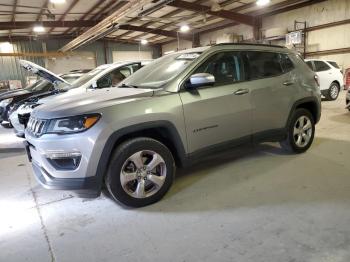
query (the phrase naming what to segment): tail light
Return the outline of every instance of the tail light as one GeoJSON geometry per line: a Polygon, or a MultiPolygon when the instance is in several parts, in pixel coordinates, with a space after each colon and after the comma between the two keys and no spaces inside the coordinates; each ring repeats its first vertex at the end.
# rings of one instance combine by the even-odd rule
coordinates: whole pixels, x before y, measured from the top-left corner
{"type": "Polygon", "coordinates": [[[318,87],[320,87],[320,84],[319,79],[317,75],[316,76],[315,74],[314,79],[318,87]]]}

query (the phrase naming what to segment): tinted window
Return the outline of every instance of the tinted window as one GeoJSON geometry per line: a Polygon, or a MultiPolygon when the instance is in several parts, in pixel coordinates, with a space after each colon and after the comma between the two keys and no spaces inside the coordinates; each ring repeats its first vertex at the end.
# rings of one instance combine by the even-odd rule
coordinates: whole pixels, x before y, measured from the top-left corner
{"type": "Polygon", "coordinates": [[[313,66],[311,61],[307,61],[306,63],[309,67],[310,69],[314,71],[313,66]]]}
{"type": "Polygon", "coordinates": [[[249,79],[254,79],[265,78],[274,76],[279,75],[283,73],[280,56],[280,54],[271,52],[261,52],[255,51],[253,52],[247,52],[246,54],[249,65],[248,70],[249,79]]]}
{"type": "Polygon", "coordinates": [[[282,67],[284,72],[288,72],[294,69],[294,65],[293,63],[287,54],[283,54],[279,55],[281,56],[281,61],[282,67]]]}
{"type": "Polygon", "coordinates": [[[241,58],[238,52],[223,52],[214,55],[207,60],[201,65],[197,68],[193,74],[200,73],[207,73],[212,74],[215,78],[215,85],[220,85],[229,84],[240,81],[244,80],[242,74],[242,68],[243,62],[242,64],[241,58]]]}
{"type": "Polygon", "coordinates": [[[314,65],[315,65],[316,72],[326,71],[330,69],[330,68],[327,64],[322,61],[314,61],[314,65]]]}
{"type": "Polygon", "coordinates": [[[334,67],[338,69],[339,69],[339,67],[337,63],[332,61],[328,61],[328,63],[332,65],[334,67]]]}

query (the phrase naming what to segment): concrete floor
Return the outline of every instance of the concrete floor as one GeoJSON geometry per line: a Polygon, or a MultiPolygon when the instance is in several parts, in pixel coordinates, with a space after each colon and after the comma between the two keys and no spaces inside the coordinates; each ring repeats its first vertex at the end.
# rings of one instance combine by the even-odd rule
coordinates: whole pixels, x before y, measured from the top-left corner
{"type": "Polygon", "coordinates": [[[344,91],[336,102],[323,102],[323,113],[314,144],[307,153],[300,155],[287,155],[275,144],[265,144],[252,148],[242,149],[208,159],[187,170],[180,170],[174,186],[161,202],[141,209],[125,209],[104,195],[96,199],[90,200],[76,198],[65,192],[49,191],[41,188],[33,178],[31,169],[21,148],[21,141],[13,136],[10,130],[0,129],[0,261],[144,261],[204,261],[329,262],[350,262],[350,113],[344,110],[344,91]]]}

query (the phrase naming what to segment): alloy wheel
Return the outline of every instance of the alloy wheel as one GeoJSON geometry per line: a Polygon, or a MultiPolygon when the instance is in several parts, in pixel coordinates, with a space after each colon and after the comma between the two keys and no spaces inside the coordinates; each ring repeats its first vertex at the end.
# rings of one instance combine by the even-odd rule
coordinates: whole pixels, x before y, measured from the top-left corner
{"type": "Polygon", "coordinates": [[[147,150],[139,151],[130,156],[124,163],[121,170],[120,177],[121,184],[124,191],[129,195],[135,198],[146,198],[151,196],[158,192],[162,187],[165,181],[167,173],[166,165],[164,159],[157,153],[153,151],[147,150]]]}
{"type": "Polygon", "coordinates": [[[332,99],[336,99],[338,95],[339,92],[338,87],[337,85],[332,85],[330,89],[330,95],[332,99]]]}
{"type": "Polygon", "coordinates": [[[312,123],[310,119],[306,116],[300,116],[295,123],[294,127],[293,134],[294,141],[297,146],[302,148],[303,147],[307,146],[311,139],[313,130],[312,127],[312,123]]]}

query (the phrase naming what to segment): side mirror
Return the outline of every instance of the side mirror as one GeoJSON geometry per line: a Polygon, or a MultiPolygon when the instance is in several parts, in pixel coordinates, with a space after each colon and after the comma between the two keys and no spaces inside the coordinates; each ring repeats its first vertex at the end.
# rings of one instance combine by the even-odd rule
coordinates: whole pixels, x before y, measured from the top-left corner
{"type": "Polygon", "coordinates": [[[187,88],[196,88],[204,86],[213,86],[215,83],[215,77],[212,75],[208,73],[199,73],[192,75],[187,82],[186,85],[187,88]]]}

